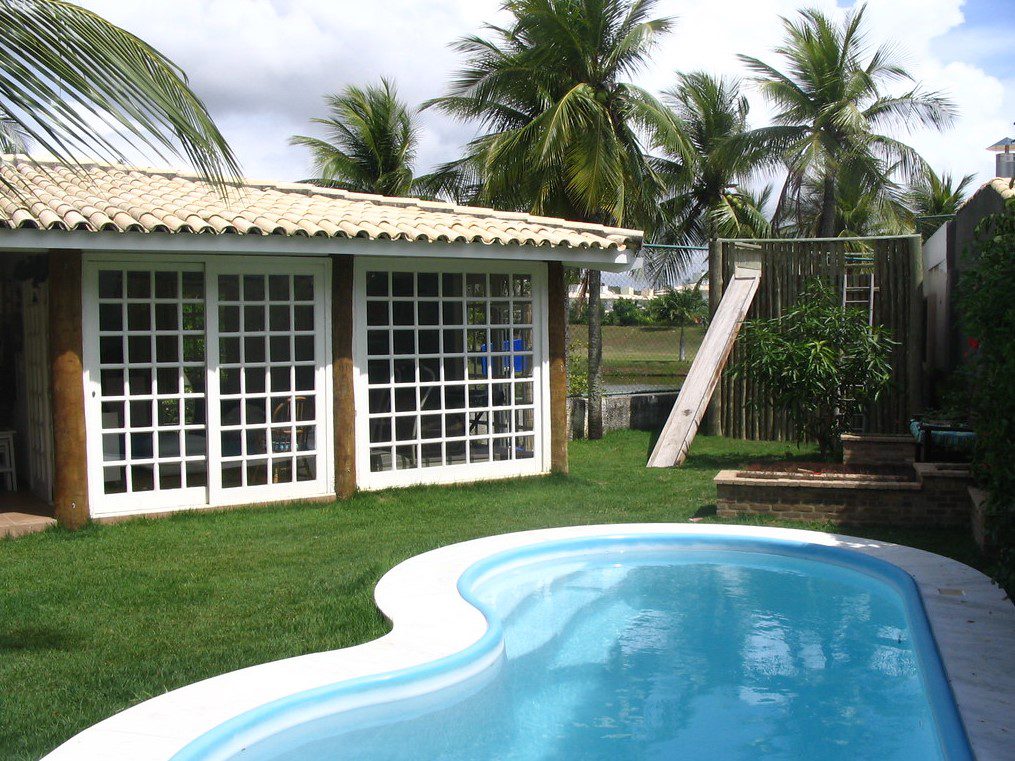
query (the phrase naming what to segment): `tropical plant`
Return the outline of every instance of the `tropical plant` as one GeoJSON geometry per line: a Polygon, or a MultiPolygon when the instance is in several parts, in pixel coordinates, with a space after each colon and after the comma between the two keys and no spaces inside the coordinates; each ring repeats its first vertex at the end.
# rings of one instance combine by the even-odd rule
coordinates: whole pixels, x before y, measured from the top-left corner
{"type": "Polygon", "coordinates": [[[994,574],[1009,591],[1015,590],[1015,457],[1015,396],[1011,392],[1011,380],[1015,375],[1015,301],[1011,297],[1011,285],[1015,280],[1015,200],[1008,199],[1004,211],[984,218],[978,225],[967,268],[962,272],[958,286],[961,325],[975,351],[967,360],[968,382],[964,389],[970,408],[970,419],[976,434],[974,463],[976,478],[990,493],[986,506],[988,536],[1000,562],[994,574]]]}
{"type": "Polygon", "coordinates": [[[976,178],[974,174],[964,175],[956,185],[953,176],[946,172],[939,175],[929,166],[911,182],[908,192],[908,200],[914,216],[916,228],[926,241],[948,218],[954,215],[965,198],[967,186],[976,178]]]}
{"type": "Polygon", "coordinates": [[[348,86],[341,93],[325,96],[329,114],[326,118],[311,118],[312,123],[325,128],[326,138],[297,135],[290,138],[290,144],[310,149],[317,175],[313,181],[353,191],[399,196],[409,194],[413,188],[413,163],[418,145],[418,128],[409,107],[398,98],[396,87],[391,81],[382,78],[380,85],[371,85],[366,87],[348,86]]]}
{"type": "Polygon", "coordinates": [[[682,361],[686,359],[686,345],[685,328],[694,325],[702,324],[708,317],[708,302],[702,295],[699,289],[695,288],[676,289],[651,300],[648,306],[649,312],[657,323],[679,327],[678,359],[682,361]]]}
{"type": "MultiPolygon", "coordinates": [[[[592,222],[652,228],[658,213],[654,203],[660,185],[648,160],[642,138],[647,131],[674,146],[681,145],[679,126],[673,116],[655,97],[623,80],[645,63],[650,49],[670,27],[669,19],[651,18],[655,0],[507,0],[502,7],[511,17],[506,27],[486,26],[491,37],[468,36],[455,45],[468,61],[453,81],[447,94],[424,105],[438,108],[460,120],[477,122],[487,131],[467,145],[465,158],[437,170],[448,195],[468,195],[481,203],[592,222]]],[[[600,272],[588,272],[589,314],[589,436],[596,439],[602,436],[600,288],[600,272]]]]}
{"type": "Polygon", "coordinates": [[[890,354],[894,343],[885,329],[869,325],[866,313],[861,310],[844,308],[831,287],[816,279],[809,282],[794,305],[780,317],[745,322],[739,341],[743,356],[732,370],[737,377],[749,378],[766,389],[772,405],[790,412],[801,440],[808,436],[818,443],[822,457],[840,450],[840,436],[847,428],[847,422],[864,411],[867,405],[876,401],[891,382],[890,354]]]}
{"type": "MultiPolygon", "coordinates": [[[[718,237],[768,237],[771,227],[762,209],[768,192],[757,197],[742,185],[772,160],[768,147],[762,144],[744,145],[741,140],[747,130],[749,107],[747,99],[741,94],[739,80],[716,77],[702,72],[677,75],[677,85],[664,96],[681,123],[691,150],[686,152],[683,141],[674,147],[661,141],[658,148],[661,155],[652,162],[665,187],[665,198],[661,201],[662,225],[656,236],[656,241],[698,246],[718,237]]],[[[674,283],[687,272],[687,249],[649,249],[646,265],[650,275],[656,283],[674,283]]]]}
{"type": "Polygon", "coordinates": [[[766,147],[779,153],[789,172],[777,205],[776,224],[781,225],[788,221],[803,230],[807,182],[817,183],[820,189],[817,217],[812,221],[811,233],[826,237],[838,234],[836,215],[840,173],[848,167],[854,176],[854,182],[876,197],[898,192],[897,178],[908,180],[922,172],[926,164],[914,149],[880,130],[921,125],[940,129],[952,123],[956,109],[940,92],[926,92],[914,83],[907,91],[897,94],[888,92],[885,85],[913,79],[900,64],[889,44],[869,51],[863,26],[864,5],[838,23],[816,9],[801,10],[797,20],[783,19],[786,40],[776,50],[784,66],[784,71],[750,56],[740,58],[755,75],[754,81],[765,97],[777,110],[773,125],[751,131],[748,145],[766,147]]]}
{"type": "Polygon", "coordinates": [[[240,175],[237,160],[200,100],[188,87],[184,72],[152,47],[94,13],[62,0],[0,0],[0,112],[5,115],[4,139],[9,148],[30,143],[59,160],[74,165],[82,155],[123,162],[125,149],[150,148],[163,157],[168,153],[182,155],[217,185],[240,175]],[[17,136],[17,144],[10,144],[11,136],[17,136]]]}

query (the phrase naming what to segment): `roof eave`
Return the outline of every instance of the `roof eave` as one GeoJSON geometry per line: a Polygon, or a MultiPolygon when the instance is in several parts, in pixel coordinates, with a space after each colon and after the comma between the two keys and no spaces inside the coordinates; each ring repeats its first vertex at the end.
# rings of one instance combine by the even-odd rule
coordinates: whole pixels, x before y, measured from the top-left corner
{"type": "Polygon", "coordinates": [[[102,233],[79,231],[0,229],[0,251],[38,252],[55,249],[100,252],[133,252],[181,254],[296,256],[316,257],[334,255],[502,260],[559,261],[567,265],[616,272],[628,271],[636,266],[640,248],[584,248],[545,245],[541,246],[513,244],[447,243],[395,240],[373,240],[360,238],[303,237],[248,235],[182,234],[129,232],[102,233]]]}

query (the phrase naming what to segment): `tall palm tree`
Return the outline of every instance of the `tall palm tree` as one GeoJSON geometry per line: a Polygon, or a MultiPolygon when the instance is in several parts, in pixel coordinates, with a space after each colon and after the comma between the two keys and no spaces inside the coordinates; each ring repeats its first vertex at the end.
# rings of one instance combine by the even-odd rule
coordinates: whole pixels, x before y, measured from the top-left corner
{"type": "MultiPolygon", "coordinates": [[[[666,100],[684,127],[691,149],[688,156],[683,146],[659,145],[662,155],[652,161],[667,190],[661,205],[664,219],[656,237],[658,241],[700,246],[717,237],[766,237],[770,232],[770,225],[762,209],[768,193],[757,206],[758,199],[742,184],[772,161],[767,145],[742,145],[748,123],[749,103],[741,93],[739,80],[718,77],[702,72],[677,75],[677,85],[665,94],[666,100]]],[[[652,249],[662,255],[648,255],[646,263],[650,276],[658,283],[673,283],[682,275],[686,265],[685,258],[671,254],[685,249],[652,249]]]]}
{"type": "Polygon", "coordinates": [[[6,116],[5,135],[19,135],[18,143],[31,143],[61,161],[74,164],[83,156],[123,162],[126,149],[145,148],[154,150],[160,157],[179,153],[218,185],[239,175],[238,162],[201,101],[189,88],[183,71],[148,44],[91,12],[63,0],[0,0],[0,112],[6,116]],[[112,128],[118,138],[107,135],[112,128]]]}
{"type": "Polygon", "coordinates": [[[912,147],[880,131],[887,128],[921,125],[941,129],[952,123],[956,109],[941,93],[923,91],[916,83],[900,95],[887,93],[886,84],[912,80],[887,44],[869,51],[863,26],[864,6],[838,24],[817,9],[802,10],[796,20],[784,19],[785,41],[776,51],[783,61],[784,71],[747,55],[740,58],[756,74],[754,80],[768,101],[776,107],[775,125],[753,131],[754,144],[767,145],[780,151],[789,173],[777,209],[778,223],[799,212],[807,180],[819,183],[821,194],[816,233],[822,237],[836,234],[836,198],[839,173],[848,166],[870,192],[880,195],[895,190],[894,174],[908,179],[922,170],[924,161],[912,147]]]}
{"type": "Polygon", "coordinates": [[[962,177],[956,186],[952,175],[946,172],[939,175],[928,165],[925,171],[916,177],[908,189],[908,200],[914,216],[917,230],[926,240],[948,217],[953,216],[966,197],[966,190],[976,175],[969,174],[962,177]]]}
{"type": "MultiPolygon", "coordinates": [[[[468,59],[445,95],[428,103],[463,121],[479,122],[488,132],[470,143],[463,160],[443,169],[452,186],[468,185],[479,202],[605,224],[651,226],[656,216],[653,200],[660,185],[645,154],[644,130],[665,135],[673,146],[681,143],[676,119],[653,96],[624,80],[644,64],[652,47],[670,27],[669,19],[651,18],[655,0],[506,0],[502,8],[512,16],[507,27],[486,26],[489,38],[474,36],[461,39],[455,46],[468,59]]],[[[600,272],[588,272],[589,316],[589,436],[601,437],[601,377],[600,272]]]]}
{"type": "Polygon", "coordinates": [[[396,88],[391,81],[382,78],[380,84],[364,87],[348,86],[341,93],[326,96],[329,114],[326,118],[315,118],[310,121],[325,128],[326,139],[297,135],[290,138],[290,144],[308,148],[311,152],[318,181],[348,190],[386,195],[407,195],[413,188],[413,164],[418,144],[418,130],[408,106],[398,98],[396,88]]]}

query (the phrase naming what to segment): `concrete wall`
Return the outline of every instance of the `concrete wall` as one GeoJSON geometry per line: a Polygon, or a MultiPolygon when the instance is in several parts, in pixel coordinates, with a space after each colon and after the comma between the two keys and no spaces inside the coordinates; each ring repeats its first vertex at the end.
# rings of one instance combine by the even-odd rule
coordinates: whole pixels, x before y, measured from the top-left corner
{"type": "MultiPolygon", "coordinates": [[[[604,432],[619,430],[636,430],[655,431],[662,428],[676,400],[677,392],[662,392],[605,396],[603,400],[603,416],[604,432]]],[[[568,397],[568,425],[572,438],[585,438],[587,434],[587,401],[580,397],[568,397]]]]}

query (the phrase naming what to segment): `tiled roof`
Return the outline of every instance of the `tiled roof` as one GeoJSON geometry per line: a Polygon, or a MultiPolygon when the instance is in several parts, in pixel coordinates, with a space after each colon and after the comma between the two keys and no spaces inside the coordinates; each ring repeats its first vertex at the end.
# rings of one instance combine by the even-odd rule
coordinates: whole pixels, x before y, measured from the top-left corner
{"type": "Polygon", "coordinates": [[[1014,178],[994,178],[987,184],[1005,199],[1011,198],[1015,197],[1015,187],[1013,187],[1014,178]]]}
{"type": "Polygon", "coordinates": [[[591,249],[638,250],[643,235],[638,231],[437,202],[354,193],[307,184],[249,181],[230,187],[225,197],[194,173],[91,163],[75,168],[48,161],[31,162],[2,155],[0,173],[6,182],[0,182],[0,228],[136,232],[149,233],[270,235],[545,246],[591,249]]]}

